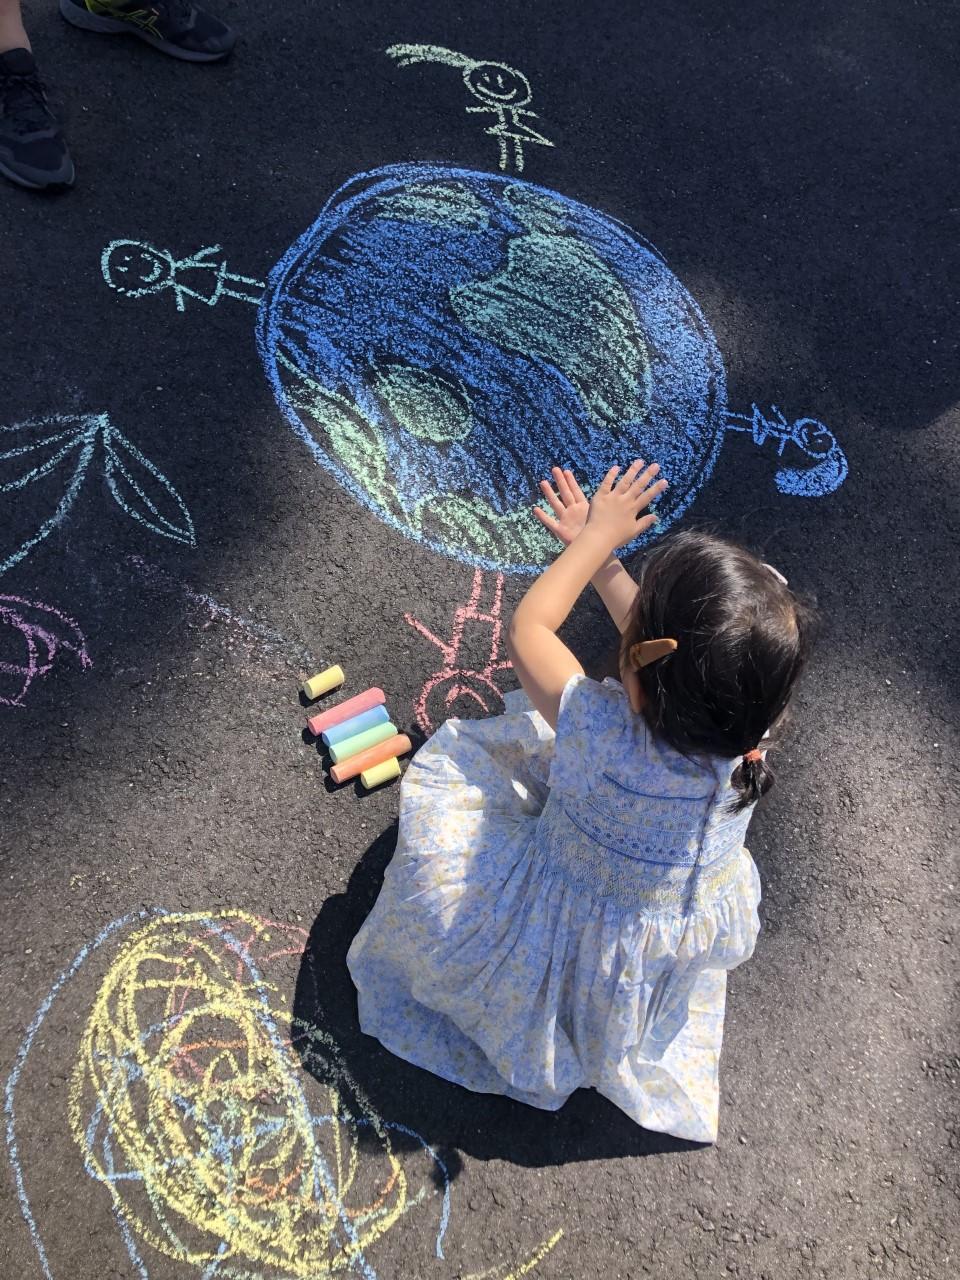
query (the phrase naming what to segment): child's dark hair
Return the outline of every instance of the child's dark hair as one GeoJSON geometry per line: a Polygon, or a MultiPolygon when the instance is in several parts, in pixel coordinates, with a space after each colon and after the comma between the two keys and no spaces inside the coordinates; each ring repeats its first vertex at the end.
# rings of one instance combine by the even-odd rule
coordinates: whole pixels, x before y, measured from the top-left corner
{"type": "MultiPolygon", "coordinates": [[[[756,751],[763,736],[782,717],[809,651],[816,618],[811,607],[797,598],[772,570],[744,548],[708,533],[689,529],[664,538],[647,554],[640,567],[636,600],[623,640],[622,654],[643,640],[674,638],[678,649],[639,669],[638,675],[645,698],[644,713],[654,733],[684,755],[713,755],[732,759],[756,751]]],[[[773,784],[773,770],[754,754],[733,772],[732,783],[739,795],[735,808],[740,811],[759,799],[773,784]]]]}

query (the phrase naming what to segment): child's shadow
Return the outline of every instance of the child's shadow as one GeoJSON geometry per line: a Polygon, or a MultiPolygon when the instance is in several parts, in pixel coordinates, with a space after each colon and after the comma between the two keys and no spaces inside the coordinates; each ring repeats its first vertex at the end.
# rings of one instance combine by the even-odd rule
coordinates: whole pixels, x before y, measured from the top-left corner
{"type": "MultiPolygon", "coordinates": [[[[579,1090],[559,1112],[547,1112],[501,1097],[474,1093],[445,1081],[392,1055],[359,1028],[355,991],[345,964],[349,945],[373,905],[397,840],[396,822],[369,847],[351,877],[346,893],[328,898],[314,924],[301,963],[293,1000],[294,1027],[314,1027],[339,1046],[343,1065],[374,1109],[391,1128],[390,1143],[397,1150],[422,1150],[421,1139],[440,1152],[452,1179],[462,1166],[458,1151],[482,1160],[499,1159],[525,1166],[546,1166],[578,1161],[694,1150],[700,1145],[642,1129],[593,1090],[579,1090]]],[[[305,1068],[327,1085],[333,1076],[308,1052],[301,1052],[305,1068]]],[[[370,1126],[359,1128],[358,1142],[375,1147],[380,1142],[370,1126]]],[[[294,1033],[294,1044],[303,1050],[309,1039],[294,1033]]]]}

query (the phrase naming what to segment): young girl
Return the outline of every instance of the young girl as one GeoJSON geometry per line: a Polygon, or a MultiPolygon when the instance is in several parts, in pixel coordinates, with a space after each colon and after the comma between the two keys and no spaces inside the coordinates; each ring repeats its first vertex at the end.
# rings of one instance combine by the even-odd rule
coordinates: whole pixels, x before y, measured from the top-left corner
{"type": "Polygon", "coordinates": [[[347,961],[359,995],[360,1026],[397,1055],[473,1090],[501,1094],[554,1110],[578,1087],[593,1086],[642,1126],[698,1141],[715,1140],[726,973],[751,955],[758,931],[759,879],[743,840],[755,803],[772,783],[762,741],[785,710],[807,650],[809,618],[780,575],[746,551],[715,537],[687,531],[665,539],[647,555],[635,584],[612,553],[655,522],[645,511],[667,485],[638,460],[620,477],[613,467],[589,504],[570,472],[553,471],[556,489],[541,485],[557,517],[539,516],[568,547],[522,598],[511,622],[508,649],[525,694],[509,694],[505,714],[484,721],[449,720],[417,754],[402,784],[398,846],[374,909],[352,944],[347,961]],[[589,582],[593,582],[621,633],[620,682],[588,680],[578,660],[556,634],[589,582]]]}

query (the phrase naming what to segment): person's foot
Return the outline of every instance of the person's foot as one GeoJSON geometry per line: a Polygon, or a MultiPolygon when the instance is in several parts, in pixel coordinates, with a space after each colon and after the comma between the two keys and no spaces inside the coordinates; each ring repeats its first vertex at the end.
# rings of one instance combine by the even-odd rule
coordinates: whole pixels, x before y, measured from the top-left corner
{"type": "Polygon", "coordinates": [[[0,54],[0,172],[18,184],[33,189],[72,185],[75,176],[74,167],[58,122],[50,109],[33,54],[27,48],[16,48],[0,54]]]}
{"type": "Polygon", "coordinates": [[[235,33],[218,19],[186,0],[153,0],[152,4],[137,0],[59,0],[60,12],[67,21],[80,28],[106,34],[127,34],[134,35],[169,55],[188,61],[202,62],[219,60],[227,56],[235,44],[235,33]]]}

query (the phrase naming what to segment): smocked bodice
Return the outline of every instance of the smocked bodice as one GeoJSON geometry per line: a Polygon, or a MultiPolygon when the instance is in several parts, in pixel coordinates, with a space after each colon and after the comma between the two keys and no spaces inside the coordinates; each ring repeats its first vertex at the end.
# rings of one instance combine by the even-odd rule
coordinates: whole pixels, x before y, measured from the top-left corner
{"type": "Polygon", "coordinates": [[[719,759],[690,760],[654,739],[641,717],[633,715],[621,685],[611,680],[599,687],[587,681],[572,681],[564,694],[550,779],[551,790],[538,826],[537,841],[555,869],[579,888],[614,900],[620,908],[683,915],[711,905],[726,892],[737,873],[737,863],[753,808],[734,812],[736,794],[729,780],[736,762],[719,759]]]}

